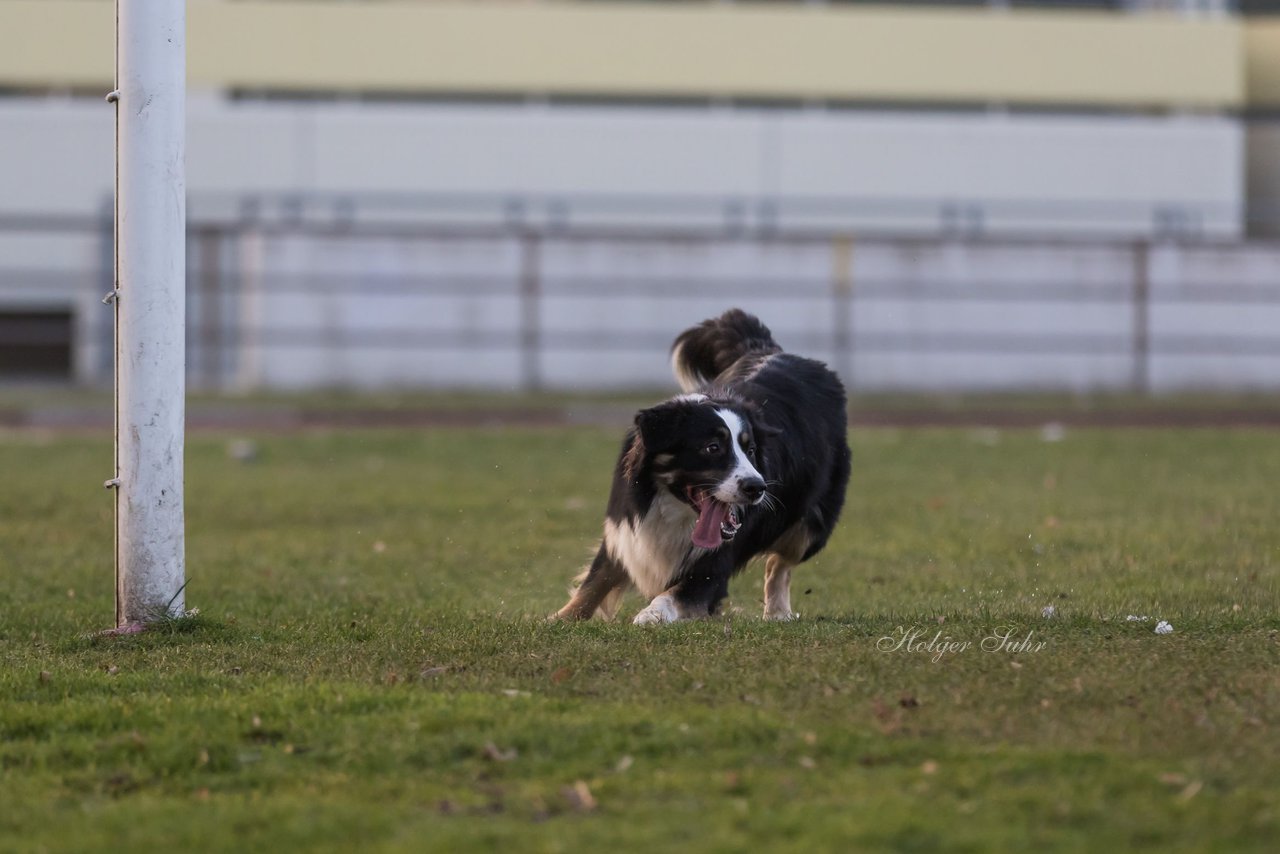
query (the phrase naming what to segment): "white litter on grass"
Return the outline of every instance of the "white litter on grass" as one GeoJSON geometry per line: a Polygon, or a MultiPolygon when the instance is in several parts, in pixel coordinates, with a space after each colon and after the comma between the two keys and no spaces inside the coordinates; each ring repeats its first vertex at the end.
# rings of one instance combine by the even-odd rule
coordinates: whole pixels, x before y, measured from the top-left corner
{"type": "Polygon", "coordinates": [[[1043,425],[1041,429],[1041,441],[1048,443],[1054,443],[1063,441],[1066,436],[1066,429],[1064,425],[1058,422],[1050,422],[1043,425]]]}
{"type": "Polygon", "coordinates": [[[1168,621],[1160,620],[1154,630],[1156,634],[1168,634],[1174,631],[1173,627],[1168,621]]]}
{"type": "Polygon", "coordinates": [[[1052,605],[1047,605],[1041,610],[1042,617],[1048,619],[1054,617],[1056,613],[1056,608],[1052,605]]]}
{"type": "Polygon", "coordinates": [[[1150,617],[1145,615],[1141,616],[1130,614],[1125,618],[1127,622],[1146,622],[1150,620],[1150,617]]]}
{"type": "Polygon", "coordinates": [[[971,441],[985,446],[992,447],[997,446],[1001,440],[1001,434],[998,429],[987,427],[972,430],[969,434],[971,441]]]}
{"type": "Polygon", "coordinates": [[[258,456],[258,447],[253,441],[246,439],[236,439],[229,442],[227,448],[228,457],[240,463],[251,463],[257,460],[258,456]]]}

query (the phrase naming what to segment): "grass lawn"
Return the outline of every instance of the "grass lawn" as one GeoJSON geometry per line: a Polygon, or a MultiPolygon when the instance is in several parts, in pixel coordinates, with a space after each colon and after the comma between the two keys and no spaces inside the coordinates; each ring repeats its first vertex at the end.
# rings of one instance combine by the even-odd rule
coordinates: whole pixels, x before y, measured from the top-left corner
{"type": "Polygon", "coordinates": [[[793,597],[804,618],[788,625],[761,622],[758,567],[738,579],[725,618],[655,629],[544,623],[594,544],[619,435],[611,430],[351,432],[259,437],[255,462],[230,460],[225,436],[193,435],[188,449],[188,603],[200,616],[139,638],[92,639],[112,616],[110,449],[106,440],[12,432],[0,440],[0,850],[509,850],[996,851],[1275,851],[1280,822],[1280,433],[1080,430],[1048,443],[1037,432],[865,431],[854,435],[855,474],[845,519],[826,552],[797,572],[793,597]],[[917,646],[935,637],[955,644],[941,654],[893,646],[918,629],[917,646]],[[1032,639],[1022,652],[982,650],[984,638],[1032,639]],[[1172,622],[1173,634],[1156,635],[1156,619],[1172,622]]]}

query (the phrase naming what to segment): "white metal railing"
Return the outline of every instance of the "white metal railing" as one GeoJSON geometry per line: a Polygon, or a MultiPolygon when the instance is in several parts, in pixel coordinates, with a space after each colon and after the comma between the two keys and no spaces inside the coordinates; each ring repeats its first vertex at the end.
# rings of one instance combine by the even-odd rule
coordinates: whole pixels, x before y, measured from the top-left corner
{"type": "MultiPolygon", "coordinates": [[[[1103,387],[1161,388],[1165,364],[1265,362],[1260,382],[1279,385],[1280,349],[1280,288],[1280,244],[1162,237],[1126,240],[936,231],[910,234],[796,226],[707,207],[712,216],[699,226],[666,221],[592,224],[571,206],[557,218],[548,202],[495,203],[496,218],[407,216],[334,199],[259,198],[212,212],[208,199],[195,198],[187,238],[188,382],[208,390],[281,383],[265,366],[288,361],[342,365],[378,351],[408,364],[492,359],[505,366],[495,382],[507,388],[563,384],[565,359],[653,364],[652,384],[666,381],[661,356],[686,306],[761,305],[790,344],[841,365],[852,386],[893,387],[868,366],[884,362],[968,360],[978,367],[1030,360],[1110,359],[1103,387]],[[895,314],[933,318],[911,327],[875,320],[895,314]]],[[[96,301],[110,285],[110,225],[81,219],[0,219],[0,234],[16,229],[53,231],[82,243],[98,234],[100,262],[79,268],[0,267],[0,304],[69,304],[76,313],[77,380],[93,383],[111,377],[110,316],[96,301]]],[[[399,377],[400,384],[454,385],[472,382],[450,373],[399,377]]],[[[330,372],[331,384],[379,383],[376,374],[330,372]]],[[[602,384],[613,376],[602,368],[593,375],[602,384]]]]}

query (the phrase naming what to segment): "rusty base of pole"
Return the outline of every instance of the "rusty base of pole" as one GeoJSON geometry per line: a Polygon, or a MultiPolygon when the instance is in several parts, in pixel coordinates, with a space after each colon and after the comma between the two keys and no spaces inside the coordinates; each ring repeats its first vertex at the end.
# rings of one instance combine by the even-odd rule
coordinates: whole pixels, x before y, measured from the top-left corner
{"type": "Polygon", "coordinates": [[[145,631],[147,627],[145,623],[139,622],[132,622],[117,627],[103,630],[96,633],[99,637],[111,637],[132,635],[141,633],[145,631]]]}

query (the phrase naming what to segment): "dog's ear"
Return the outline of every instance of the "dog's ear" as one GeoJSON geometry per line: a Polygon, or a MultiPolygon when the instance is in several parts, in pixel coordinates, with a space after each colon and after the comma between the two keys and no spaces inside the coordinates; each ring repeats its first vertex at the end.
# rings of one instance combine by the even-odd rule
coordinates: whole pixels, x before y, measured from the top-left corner
{"type": "Polygon", "coordinates": [[[748,405],[746,410],[757,444],[782,435],[783,431],[775,426],[770,422],[760,406],[756,405],[748,405]]]}
{"type": "Polygon", "coordinates": [[[645,448],[651,452],[661,452],[671,449],[677,444],[688,415],[686,407],[669,403],[664,403],[638,412],[635,417],[635,423],[645,448]]]}

